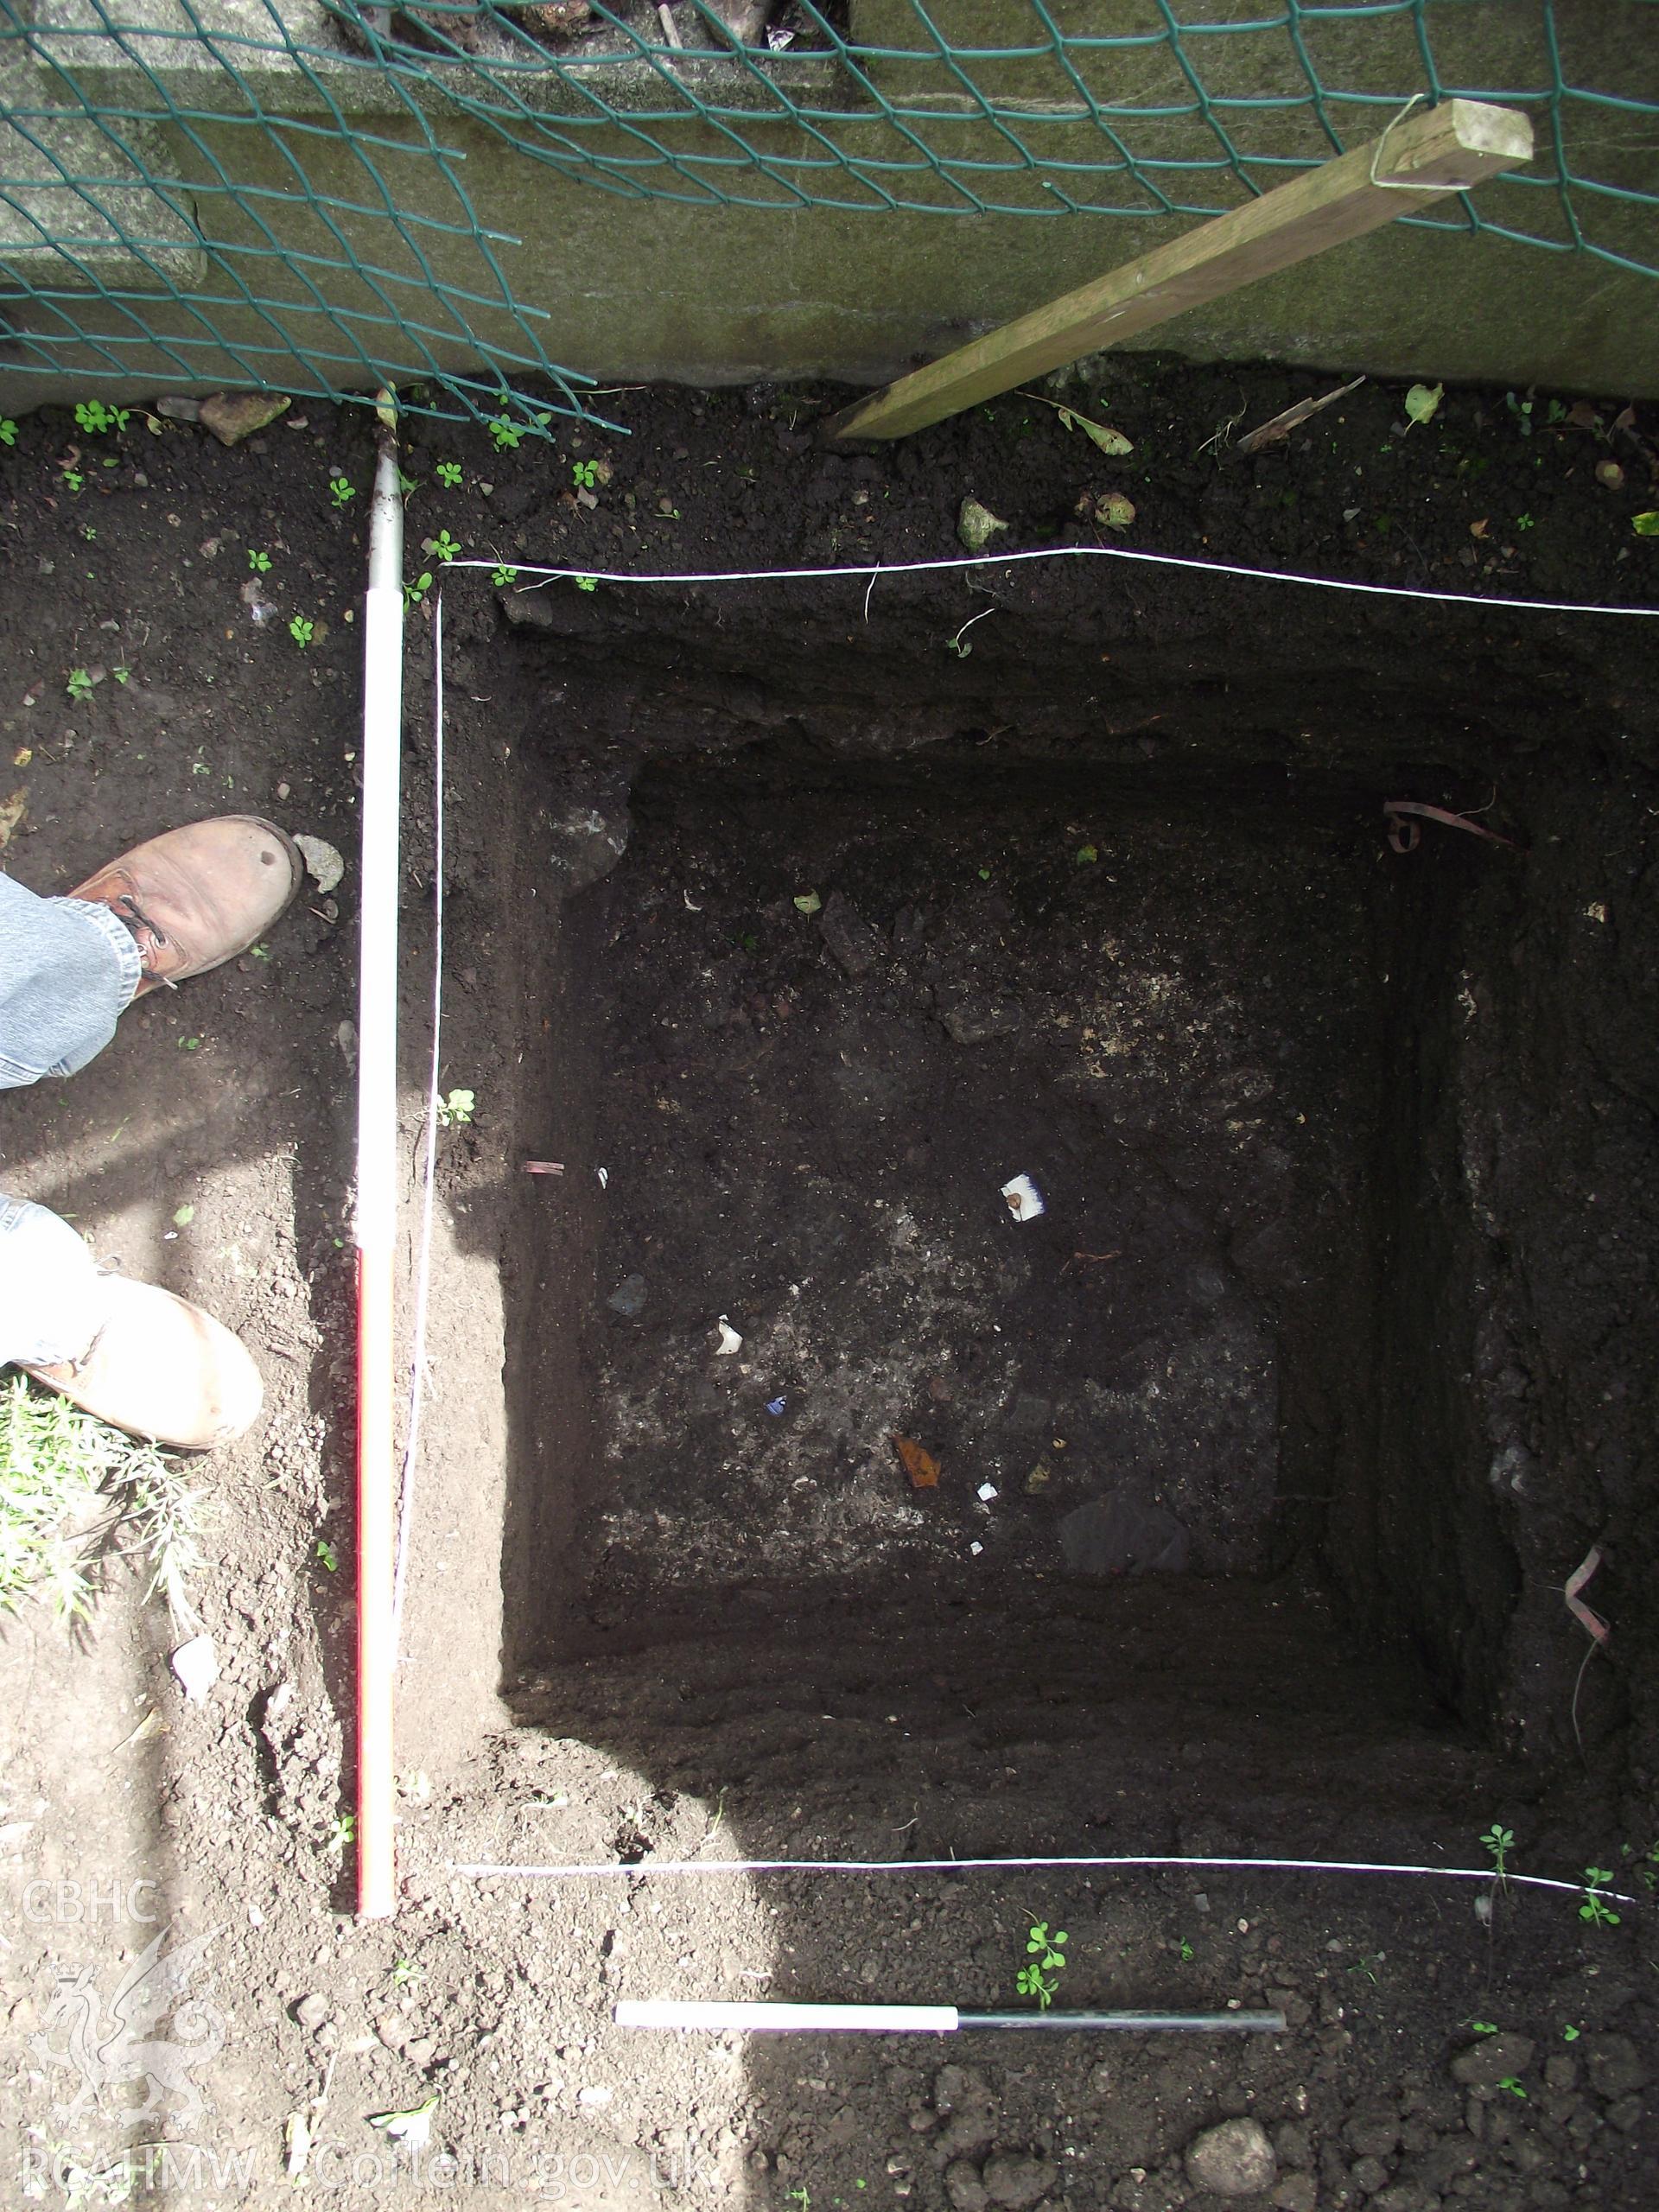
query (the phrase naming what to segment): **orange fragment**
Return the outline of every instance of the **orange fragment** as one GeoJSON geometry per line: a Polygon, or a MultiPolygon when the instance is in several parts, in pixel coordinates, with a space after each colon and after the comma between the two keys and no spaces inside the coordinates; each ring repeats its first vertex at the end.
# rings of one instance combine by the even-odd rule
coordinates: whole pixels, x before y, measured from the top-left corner
{"type": "Polygon", "coordinates": [[[939,1464],[925,1448],[913,1440],[894,1433],[892,1439],[912,1488],[917,1490],[938,1487],[940,1474],[939,1464]]]}

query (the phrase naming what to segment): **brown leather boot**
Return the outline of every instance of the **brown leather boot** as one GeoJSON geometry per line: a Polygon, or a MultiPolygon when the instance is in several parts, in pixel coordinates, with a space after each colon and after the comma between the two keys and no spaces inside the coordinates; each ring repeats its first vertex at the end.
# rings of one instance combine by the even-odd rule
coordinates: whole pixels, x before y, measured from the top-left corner
{"type": "Polygon", "coordinates": [[[250,1427],[262,1408],[263,1382],[251,1357],[236,1337],[205,1311],[158,1286],[111,1275],[101,1286],[109,1294],[107,1318],[86,1353],[77,1360],[25,1371],[116,1427],[176,1449],[203,1450],[230,1440],[250,1427]]]}
{"type": "Polygon", "coordinates": [[[142,978],[134,997],[209,969],[248,950],[280,916],[299,889],[305,871],[300,853],[283,831],[260,817],[231,814],[166,832],[129,850],[67,895],[77,899],[106,903],[130,930],[141,950],[142,978]]]}

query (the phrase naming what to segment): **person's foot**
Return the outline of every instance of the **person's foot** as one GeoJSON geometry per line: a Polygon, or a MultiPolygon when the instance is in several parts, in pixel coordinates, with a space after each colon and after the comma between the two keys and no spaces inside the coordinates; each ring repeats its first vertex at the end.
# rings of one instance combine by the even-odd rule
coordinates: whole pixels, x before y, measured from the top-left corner
{"type": "Polygon", "coordinates": [[[139,947],[143,974],[135,997],[210,969],[247,950],[279,917],[300,888],[304,871],[302,855],[284,832],[259,817],[233,815],[209,819],[160,835],[129,850],[67,895],[79,900],[106,903],[131,931],[139,947]]]}
{"type": "Polygon", "coordinates": [[[106,1319],[83,1356],[53,1366],[28,1366],[26,1372],[118,1428],[177,1449],[202,1450],[232,1440],[250,1427],[262,1408],[263,1382],[251,1355],[232,1332],[202,1309],[156,1285],[111,1275],[99,1286],[107,1295],[106,1319]]]}

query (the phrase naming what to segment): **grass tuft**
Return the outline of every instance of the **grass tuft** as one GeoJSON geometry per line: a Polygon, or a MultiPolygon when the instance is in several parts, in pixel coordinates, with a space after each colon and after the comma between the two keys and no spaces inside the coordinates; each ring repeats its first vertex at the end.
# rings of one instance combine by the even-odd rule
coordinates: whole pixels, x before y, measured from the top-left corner
{"type": "Polygon", "coordinates": [[[200,1625],[188,1592],[202,1563],[200,1537],[205,1497],[155,1446],[127,1436],[60,1396],[15,1373],[0,1383],[0,1606],[17,1613],[29,1603],[41,1603],[66,1627],[91,1615],[99,1564],[109,1557],[135,1558],[150,1574],[145,1596],[163,1595],[176,1628],[185,1631],[200,1625]]]}

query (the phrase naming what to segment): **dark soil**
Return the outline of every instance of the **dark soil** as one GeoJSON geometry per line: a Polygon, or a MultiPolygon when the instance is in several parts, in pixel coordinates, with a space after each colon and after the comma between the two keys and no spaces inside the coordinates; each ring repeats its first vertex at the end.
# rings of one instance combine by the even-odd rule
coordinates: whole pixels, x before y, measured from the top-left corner
{"type": "MultiPolygon", "coordinates": [[[[0,1782],[15,2198],[64,2146],[91,2171],[134,2152],[140,2177],[190,2202],[285,2201],[283,2122],[323,2094],[311,2182],[349,2202],[506,2203],[1212,2207],[1183,2158],[1206,2126],[1251,2116],[1274,2145],[1273,2206],[1638,2208],[1655,2193],[1648,1855],[1655,1842],[1651,1343],[1657,646],[1646,620],[1433,607],[1083,560],[848,583],[530,589],[529,565],[690,570],[949,557],[969,495],[1009,523],[997,547],[1098,541],[1079,499],[1127,491],[1135,545],[1376,581],[1636,604],[1653,598],[1646,425],[1470,392],[1406,433],[1401,392],[1369,386],[1254,461],[1218,443],[1315,387],[1295,375],[1116,362],[1067,397],[1135,440],[1118,463],[1022,397],[876,454],[824,455],[810,435],[832,394],[617,395],[630,439],[575,429],[534,450],[415,422],[408,527],[526,571],[447,582],[447,1007],[440,1088],[474,1090],[474,1118],[442,1137],[427,1420],[402,1684],[404,1910],[389,1928],[351,1922],[350,1233],[355,863],[232,969],[141,1006],[85,1075],[0,1104],[7,1185],[73,1215],[105,1256],[198,1296],[243,1332],[268,1379],[264,1427],[207,1471],[219,1503],[200,1602],[224,1670],[206,1707],[178,1698],[167,1621],[119,1572],[78,1643],[31,1616],[5,1631],[0,1782]],[[1033,1921],[1068,1931],[1058,2005],[1281,2006],[1282,2037],[749,2040],[622,2036],[617,1996],[880,1998],[1009,2006],[1033,1921]],[[137,2115],[143,2075],[81,2099],[69,2029],[162,1929],[214,1937],[198,1979],[225,2037],[198,2069],[211,2108],[137,2115]],[[1255,1867],[652,1877],[652,1859],[1155,1854],[1479,1865],[1494,1821],[1515,1831],[1511,1866],[1577,1882],[1594,1865],[1637,1899],[1602,1926],[1569,1894],[1255,1867]],[[1512,849],[1428,823],[1414,853],[1389,849],[1385,799],[1474,810],[1512,849]],[[1591,1662],[1561,1587],[1594,1545],[1611,1643],[1591,1662]],[[434,2169],[365,2124],[436,2093],[434,2169]],[[561,1883],[456,1869],[595,1861],[630,1871],[561,1883]],[[1046,1211],[1016,1223],[1000,1186],[1026,1173],[1046,1211]],[[909,1484],[893,1438],[933,1456],[937,1486],[909,1484]]],[[[4,862],[44,891],[170,821],[245,805],[353,853],[365,421],[304,403],[250,447],[32,416],[0,460],[0,732],[26,807],[4,862]]],[[[405,849],[405,1154],[417,1190],[433,888],[430,594],[412,616],[405,849]]]]}

